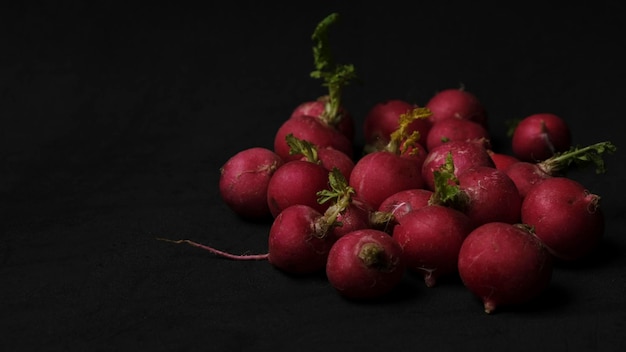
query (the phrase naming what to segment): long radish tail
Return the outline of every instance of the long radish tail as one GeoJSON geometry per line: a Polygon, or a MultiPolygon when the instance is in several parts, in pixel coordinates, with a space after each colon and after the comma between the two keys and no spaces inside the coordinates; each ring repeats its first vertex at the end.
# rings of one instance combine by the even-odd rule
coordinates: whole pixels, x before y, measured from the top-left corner
{"type": "Polygon", "coordinates": [[[206,250],[212,253],[229,259],[238,260],[268,260],[269,253],[262,254],[246,255],[238,255],[225,252],[190,240],[184,239],[178,240],[174,240],[163,238],[157,238],[157,240],[178,244],[186,243],[190,245],[201,249],[206,250]]]}

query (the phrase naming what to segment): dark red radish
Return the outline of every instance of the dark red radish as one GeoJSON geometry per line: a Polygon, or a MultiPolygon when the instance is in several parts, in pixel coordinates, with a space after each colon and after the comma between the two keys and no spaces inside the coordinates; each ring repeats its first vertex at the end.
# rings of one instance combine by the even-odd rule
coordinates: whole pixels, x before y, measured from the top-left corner
{"type": "Polygon", "coordinates": [[[491,314],[502,307],[527,303],[536,298],[546,290],[551,281],[553,269],[552,257],[543,245],[532,233],[529,229],[521,225],[498,222],[491,222],[483,225],[471,231],[465,239],[459,251],[458,264],[458,273],[465,287],[482,301],[484,312],[491,314]]]}
{"type": "Polygon", "coordinates": [[[491,149],[488,149],[488,152],[493,162],[495,167],[500,170],[505,171],[511,164],[521,161],[514,156],[509,154],[496,152],[491,149]]]}
{"type": "Polygon", "coordinates": [[[270,178],[274,173],[284,162],[278,155],[271,150],[261,147],[252,147],[241,151],[230,157],[220,169],[219,189],[222,200],[237,214],[245,219],[263,219],[271,215],[267,200],[267,191],[270,178]]]}
{"type": "Polygon", "coordinates": [[[392,133],[390,141],[383,150],[375,151],[365,155],[356,161],[349,180],[349,185],[354,188],[358,198],[369,205],[373,209],[377,209],[384,199],[397,192],[406,189],[423,188],[424,183],[421,174],[421,156],[426,154],[419,154],[421,147],[418,142],[419,135],[416,131],[409,133],[407,129],[412,120],[429,117],[429,111],[422,108],[416,108],[409,113],[401,115],[398,129],[392,133]]]}
{"type": "Polygon", "coordinates": [[[485,143],[485,148],[489,149],[491,148],[489,132],[487,130],[484,126],[476,122],[470,120],[458,118],[450,118],[439,121],[432,126],[428,135],[425,143],[427,150],[431,150],[436,147],[447,142],[459,140],[478,140],[485,143]]]}
{"type": "Polygon", "coordinates": [[[546,179],[529,190],[523,201],[521,211],[521,219],[523,223],[533,227],[535,235],[541,240],[555,257],[564,261],[572,261],[580,259],[588,255],[597,247],[603,236],[605,227],[604,215],[600,206],[600,196],[592,193],[578,181],[565,177],[552,177],[546,179]]]}
{"type": "Polygon", "coordinates": [[[329,171],[331,171],[335,168],[339,169],[346,178],[348,179],[354,167],[354,161],[345,153],[330,147],[323,148],[319,148],[308,141],[296,138],[293,134],[288,134],[286,138],[287,143],[290,147],[290,154],[295,155],[300,155],[302,160],[319,164],[329,171]]]}
{"type": "Polygon", "coordinates": [[[157,239],[174,243],[185,243],[210,252],[221,257],[233,260],[266,260],[277,269],[290,274],[305,275],[317,272],[323,272],[330,249],[334,241],[332,237],[328,236],[328,230],[332,225],[332,221],[311,207],[304,205],[293,205],[281,212],[274,220],[270,229],[268,240],[268,253],[239,255],[227,252],[190,240],[173,240],[162,238],[157,239]]]}
{"type": "Polygon", "coordinates": [[[402,250],[397,242],[387,233],[374,229],[364,229],[351,232],[338,239],[331,248],[328,255],[326,266],[326,274],[329,281],[339,294],[346,298],[360,300],[378,298],[388,294],[399,285],[406,271],[406,267],[402,258],[402,250]]]}
{"type": "Polygon", "coordinates": [[[473,228],[470,220],[464,213],[449,207],[437,205],[429,205],[413,210],[398,220],[398,224],[394,227],[392,236],[399,243],[403,250],[403,257],[408,269],[422,275],[427,287],[434,287],[440,277],[457,273],[459,251],[464,240],[473,228]]]}
{"type": "Polygon", "coordinates": [[[377,210],[373,215],[374,219],[379,219],[371,221],[379,228],[391,234],[395,225],[408,213],[412,211],[428,205],[433,194],[433,192],[429,190],[421,188],[415,189],[408,189],[397,192],[386,198],[379,206],[377,210]]]}
{"type": "Polygon", "coordinates": [[[516,223],[520,221],[520,212],[522,200],[514,183],[504,172],[493,167],[485,166],[476,166],[467,169],[455,176],[455,169],[454,158],[449,154],[445,164],[435,171],[435,190],[430,202],[434,204],[449,206],[466,214],[472,222],[473,228],[489,222],[495,222],[516,223]]]}
{"type": "MultiPolygon", "coordinates": [[[[401,99],[391,99],[377,103],[368,111],[363,124],[363,132],[367,151],[381,150],[390,140],[391,134],[399,128],[399,120],[401,115],[409,113],[418,106],[401,99]]],[[[407,132],[412,133],[414,130],[418,132],[422,141],[426,139],[432,124],[428,118],[413,120],[407,128],[407,132]]]]}
{"type": "Polygon", "coordinates": [[[583,167],[595,163],[597,175],[606,171],[604,161],[602,158],[602,153],[613,153],[616,149],[615,145],[608,141],[598,143],[581,148],[577,147],[573,147],[564,152],[556,154],[542,161],[534,162],[519,161],[510,165],[504,170],[516,185],[522,198],[524,198],[530,189],[547,178],[555,176],[565,176],[569,168],[574,166],[579,167],[583,167]]]}
{"type": "Polygon", "coordinates": [[[271,213],[274,218],[283,210],[289,206],[298,204],[309,206],[322,213],[327,209],[328,205],[318,203],[318,192],[328,188],[328,177],[329,171],[319,164],[302,160],[293,160],[285,163],[278,169],[274,173],[270,179],[268,184],[267,195],[267,203],[271,213]]]}
{"type": "Polygon", "coordinates": [[[482,141],[473,140],[469,141],[458,140],[445,143],[429,151],[423,163],[421,173],[426,188],[433,191],[435,187],[434,175],[433,173],[446,163],[446,159],[450,153],[454,161],[454,169],[455,175],[471,167],[478,166],[483,166],[496,167],[482,141]]]}
{"type": "Polygon", "coordinates": [[[343,152],[351,158],[354,156],[354,149],[352,141],[343,134],[333,127],[326,124],[318,118],[312,116],[300,115],[286,120],[278,129],[274,137],[274,152],[280,156],[283,160],[288,161],[300,159],[302,155],[292,154],[290,152],[291,148],[287,142],[286,137],[292,135],[301,140],[305,140],[315,145],[319,148],[323,148],[330,147],[343,152]]]}
{"type": "Polygon", "coordinates": [[[488,117],[486,109],[480,100],[474,94],[462,88],[453,88],[445,89],[435,93],[425,105],[432,113],[430,119],[433,124],[445,119],[453,118],[457,118],[469,120],[476,122],[488,129],[488,117]]]}
{"type": "Polygon", "coordinates": [[[514,128],[512,134],[511,144],[513,153],[519,160],[526,161],[535,162],[547,159],[557,153],[567,151],[571,146],[571,132],[568,124],[564,119],[557,115],[552,113],[536,113],[528,116],[520,120],[514,128]]]}
{"type": "Polygon", "coordinates": [[[318,98],[318,99],[301,103],[292,112],[290,118],[298,116],[313,116],[321,119],[334,127],[351,141],[353,141],[355,136],[355,122],[351,113],[344,107],[339,107],[337,114],[331,119],[329,118],[330,114],[330,100],[328,95],[326,95],[318,98]]]}

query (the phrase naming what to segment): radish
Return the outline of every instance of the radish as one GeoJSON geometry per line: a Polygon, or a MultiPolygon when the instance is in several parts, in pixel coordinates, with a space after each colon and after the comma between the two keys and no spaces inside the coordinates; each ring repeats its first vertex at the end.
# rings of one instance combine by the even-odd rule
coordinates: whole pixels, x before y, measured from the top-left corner
{"type": "Polygon", "coordinates": [[[267,201],[267,190],[270,178],[279,167],[283,165],[283,160],[275,153],[271,150],[261,147],[253,147],[241,151],[230,157],[220,169],[219,189],[222,200],[237,214],[242,217],[248,219],[262,219],[270,216],[270,211],[267,201]]]}
{"type": "Polygon", "coordinates": [[[267,203],[269,207],[271,215],[275,218],[278,214],[286,208],[292,205],[307,205],[320,212],[324,212],[328,206],[325,204],[318,203],[318,199],[317,192],[328,188],[328,177],[329,171],[319,164],[303,160],[293,160],[285,163],[275,171],[269,181],[267,191],[267,203]]]}
{"type": "Polygon", "coordinates": [[[383,201],[375,212],[371,216],[373,226],[391,234],[395,225],[407,214],[415,210],[428,205],[433,193],[432,191],[421,188],[416,189],[408,189],[397,192],[388,197],[383,201]]]}
{"type": "Polygon", "coordinates": [[[389,293],[399,285],[406,271],[406,267],[402,258],[402,250],[398,243],[386,233],[375,229],[363,229],[348,233],[336,241],[329,251],[326,266],[326,274],[329,281],[339,294],[346,298],[353,299],[371,299],[380,297],[389,293]]]}
{"type": "Polygon", "coordinates": [[[507,167],[514,163],[521,161],[514,156],[508,154],[496,152],[491,149],[487,149],[488,152],[494,164],[497,169],[505,171],[507,167]]]}
{"type": "Polygon", "coordinates": [[[464,241],[459,251],[458,268],[459,275],[465,287],[482,301],[484,311],[489,314],[495,312],[499,307],[526,303],[539,296],[550,284],[553,269],[552,258],[544,246],[532,233],[527,227],[519,224],[511,224],[499,222],[493,222],[482,225],[470,232],[464,241]]]}
{"type": "MultiPolygon", "coordinates": [[[[219,250],[213,247],[189,240],[173,240],[158,238],[160,240],[176,243],[185,243],[208,251],[225,258],[236,260],[267,260],[275,267],[285,272],[293,274],[309,274],[324,270],[329,250],[338,237],[337,233],[333,232],[336,227],[344,226],[340,221],[346,219],[345,212],[350,205],[353,190],[346,186],[347,182],[339,170],[335,168],[327,176],[332,190],[318,191],[319,203],[332,202],[323,214],[308,205],[298,204],[289,206],[280,212],[273,221],[269,232],[267,253],[250,255],[238,255],[219,250]]],[[[351,225],[354,230],[359,228],[356,222],[351,225]]]]}
{"type": "Polygon", "coordinates": [[[346,153],[351,159],[353,155],[353,130],[353,122],[342,106],[341,98],[343,86],[347,85],[352,80],[356,78],[355,70],[353,65],[337,65],[333,63],[332,55],[328,39],[328,32],[329,26],[336,22],[340,16],[336,13],[332,13],[323,19],[315,28],[312,38],[315,42],[313,50],[315,69],[310,76],[314,78],[323,79],[325,85],[330,92],[319,101],[324,103],[324,110],[320,114],[318,109],[308,109],[304,106],[297,107],[290,117],[278,129],[274,139],[274,151],[285,160],[294,160],[298,157],[289,153],[290,148],[286,141],[286,136],[292,134],[297,138],[311,142],[320,148],[331,147],[346,153]],[[306,112],[312,114],[307,116],[306,112]],[[346,127],[346,123],[351,127],[346,127]]]}
{"type": "Polygon", "coordinates": [[[603,236],[605,226],[603,213],[600,204],[601,197],[588,191],[580,182],[564,177],[551,177],[532,187],[528,192],[522,203],[521,214],[522,222],[534,228],[535,235],[544,243],[552,254],[557,258],[564,261],[573,261],[583,258],[595,249],[603,236]]]}
{"type": "Polygon", "coordinates": [[[582,167],[592,163],[596,165],[596,173],[598,174],[606,172],[604,161],[602,158],[602,153],[612,153],[616,150],[616,146],[610,142],[606,141],[593,144],[582,148],[572,146],[569,150],[562,153],[557,153],[550,157],[540,162],[531,162],[521,161],[513,163],[504,170],[516,185],[522,198],[526,196],[530,188],[548,178],[555,176],[564,176],[567,169],[571,166],[575,166],[582,167]]]}
{"type": "Polygon", "coordinates": [[[332,121],[328,121],[329,113],[326,111],[331,111],[329,97],[327,94],[314,100],[301,103],[292,111],[290,118],[302,116],[310,116],[317,117],[330,124],[350,140],[354,140],[355,134],[355,123],[352,115],[345,107],[341,106],[339,108],[336,116],[332,121]]]}
{"type": "Polygon", "coordinates": [[[419,134],[415,131],[409,134],[406,129],[414,119],[428,117],[429,111],[422,108],[416,108],[409,114],[401,114],[398,130],[393,133],[389,142],[383,150],[375,151],[365,155],[356,162],[349,179],[349,185],[354,188],[358,198],[369,205],[373,209],[377,209],[383,200],[395,193],[405,189],[422,188],[424,184],[421,175],[422,157],[426,155],[420,153],[421,147],[417,141],[419,134]]]}
{"type": "Polygon", "coordinates": [[[430,203],[448,206],[463,212],[470,218],[474,227],[490,222],[496,222],[515,223],[520,221],[520,212],[522,200],[514,183],[504,172],[493,167],[485,166],[475,166],[467,169],[455,176],[455,164],[450,153],[445,164],[438,170],[434,172],[435,178],[435,191],[430,203]]]}
{"type": "Polygon", "coordinates": [[[426,144],[427,150],[431,150],[440,145],[449,141],[464,140],[480,140],[485,144],[485,148],[489,149],[491,148],[489,132],[487,130],[484,126],[471,120],[456,118],[447,118],[439,121],[432,126],[426,138],[426,144]]]}
{"type": "Polygon", "coordinates": [[[473,228],[470,220],[466,215],[459,211],[449,207],[437,205],[428,205],[412,211],[403,216],[393,230],[392,236],[399,243],[403,250],[403,257],[408,269],[421,274],[427,287],[434,287],[440,277],[457,273],[457,268],[459,251],[464,240],[473,228]]]}
{"type": "Polygon", "coordinates": [[[514,156],[523,161],[530,161],[534,162],[544,160],[552,156],[556,153],[568,150],[571,146],[571,134],[569,126],[565,120],[556,114],[548,113],[536,113],[528,116],[520,120],[513,129],[511,144],[514,156]]]}
{"type": "MultiPolygon", "coordinates": [[[[390,99],[376,104],[370,109],[365,118],[363,126],[363,130],[365,142],[365,151],[372,151],[382,149],[390,140],[391,134],[399,128],[399,119],[401,115],[409,113],[418,106],[400,99],[390,99]]],[[[407,132],[411,133],[416,130],[420,136],[420,140],[425,140],[428,134],[432,124],[428,118],[414,119],[407,128],[407,132]]]]}
{"type": "Polygon", "coordinates": [[[425,105],[432,113],[430,120],[434,124],[445,119],[456,118],[470,120],[481,124],[484,128],[488,129],[488,119],[487,112],[484,106],[474,94],[467,91],[462,87],[457,89],[453,88],[445,89],[436,93],[425,105]]]}
{"type": "Polygon", "coordinates": [[[339,169],[343,175],[348,179],[354,167],[354,161],[347,155],[345,153],[330,147],[323,148],[319,148],[308,141],[296,138],[293,134],[288,134],[286,138],[287,143],[290,147],[290,155],[300,155],[302,160],[319,164],[329,171],[331,171],[335,168],[339,169]]]}
{"type": "Polygon", "coordinates": [[[457,141],[451,141],[429,150],[423,163],[421,173],[426,188],[434,191],[435,186],[434,175],[434,171],[438,170],[446,161],[448,154],[451,154],[454,161],[454,169],[455,175],[473,166],[485,166],[496,167],[482,141],[474,140],[459,140],[457,141]]]}

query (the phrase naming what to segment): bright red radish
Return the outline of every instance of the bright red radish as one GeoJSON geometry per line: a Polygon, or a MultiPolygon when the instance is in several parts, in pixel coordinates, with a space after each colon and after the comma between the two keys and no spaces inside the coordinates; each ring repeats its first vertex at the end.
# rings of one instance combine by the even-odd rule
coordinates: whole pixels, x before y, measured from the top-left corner
{"type": "Polygon", "coordinates": [[[530,189],[539,183],[548,178],[555,176],[565,176],[567,169],[572,166],[582,167],[591,164],[595,164],[597,174],[606,172],[604,161],[602,158],[602,153],[613,153],[617,147],[610,142],[601,142],[583,148],[573,147],[567,151],[556,154],[540,162],[529,162],[521,161],[513,163],[504,170],[516,185],[522,198],[524,198],[530,189]]]}
{"type": "Polygon", "coordinates": [[[275,153],[267,148],[257,147],[253,147],[241,151],[230,157],[220,169],[219,190],[223,200],[235,213],[244,218],[251,219],[261,219],[271,216],[270,211],[267,201],[267,191],[270,178],[279,167],[283,165],[283,160],[275,153]]]}
{"type": "Polygon", "coordinates": [[[355,123],[352,114],[344,107],[339,107],[336,115],[331,120],[329,117],[332,112],[330,105],[331,104],[328,94],[315,100],[304,102],[300,104],[292,111],[290,118],[304,115],[305,116],[312,116],[320,118],[333,126],[350,140],[354,140],[355,132],[355,123]]]}
{"type": "MultiPolygon", "coordinates": [[[[390,140],[391,134],[399,128],[399,120],[401,115],[409,113],[418,106],[400,99],[390,99],[375,104],[368,112],[364,120],[363,129],[364,137],[367,151],[378,150],[384,147],[390,140]]],[[[421,141],[425,141],[432,124],[428,118],[413,120],[406,129],[409,134],[416,130],[419,133],[421,141]]]]}
{"type": "Polygon", "coordinates": [[[550,113],[538,113],[527,116],[518,122],[513,131],[511,144],[514,155],[520,160],[525,161],[535,162],[547,159],[557,153],[567,151],[571,146],[571,132],[569,126],[565,120],[556,114],[550,113]]]}
{"type": "Polygon", "coordinates": [[[457,118],[469,120],[476,122],[488,129],[488,118],[486,109],[480,100],[473,94],[462,88],[453,88],[445,89],[434,94],[426,104],[425,107],[429,109],[432,113],[431,120],[434,124],[442,120],[452,118],[457,118]]]}
{"type": "Polygon", "coordinates": [[[423,188],[424,183],[421,174],[421,158],[411,154],[421,149],[417,140],[420,135],[416,132],[408,134],[407,127],[414,119],[428,117],[429,111],[417,107],[409,114],[402,114],[398,130],[392,134],[392,138],[384,150],[375,151],[365,155],[356,162],[349,180],[349,185],[354,188],[358,198],[369,205],[373,209],[377,209],[385,198],[399,191],[406,189],[423,188]]]}
{"type": "Polygon", "coordinates": [[[484,126],[471,120],[456,118],[447,118],[439,121],[432,126],[426,139],[426,144],[427,150],[431,150],[438,146],[447,142],[459,140],[480,140],[485,144],[485,148],[489,149],[491,148],[489,132],[487,130],[484,126]]]}
{"type": "Polygon", "coordinates": [[[464,240],[473,228],[470,220],[466,215],[459,211],[449,207],[437,205],[429,205],[412,211],[403,216],[393,230],[393,238],[399,243],[403,250],[403,257],[408,269],[423,275],[426,287],[434,287],[440,277],[449,275],[457,272],[457,268],[459,251],[464,240]]]}
{"type": "Polygon", "coordinates": [[[529,190],[522,204],[521,213],[522,222],[534,228],[535,235],[545,244],[553,255],[560,260],[569,261],[577,260],[591,253],[597,246],[603,236],[605,226],[604,217],[600,204],[600,196],[592,193],[579,182],[565,177],[553,177],[546,179],[529,190]]]}
{"type": "Polygon", "coordinates": [[[433,173],[446,163],[446,159],[450,153],[454,161],[454,169],[455,175],[471,167],[478,166],[487,166],[494,167],[495,165],[483,143],[477,140],[467,141],[459,140],[445,143],[429,151],[423,163],[421,173],[426,188],[434,191],[435,186],[434,175],[433,173]]]}
{"type": "Polygon", "coordinates": [[[341,296],[351,299],[371,299],[380,297],[389,293],[398,286],[404,275],[406,267],[402,258],[402,249],[394,239],[386,233],[375,229],[362,229],[346,234],[335,242],[329,252],[326,265],[326,274],[330,283],[341,296]]]}
{"type": "Polygon", "coordinates": [[[504,306],[516,305],[529,302],[539,296],[550,284],[553,269],[552,258],[541,242],[532,233],[529,229],[521,225],[498,222],[493,222],[482,225],[470,232],[460,248],[458,262],[458,271],[461,279],[465,286],[482,301],[484,311],[489,314],[504,306]]]}

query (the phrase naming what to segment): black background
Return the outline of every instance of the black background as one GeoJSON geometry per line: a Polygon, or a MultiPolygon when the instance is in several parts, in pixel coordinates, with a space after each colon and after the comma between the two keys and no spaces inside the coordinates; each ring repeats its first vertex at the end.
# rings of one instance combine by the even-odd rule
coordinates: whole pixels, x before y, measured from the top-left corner
{"type": "Polygon", "coordinates": [[[373,5],[325,1],[290,4],[236,1],[223,4],[163,5],[98,1],[72,5],[1,5],[0,48],[0,348],[4,350],[276,350],[381,350],[486,350],[617,351],[626,348],[626,239],[621,184],[626,178],[622,150],[606,158],[608,173],[597,176],[592,170],[574,171],[571,175],[601,197],[607,225],[603,244],[588,258],[572,265],[558,265],[549,289],[535,301],[486,315],[479,301],[453,277],[428,290],[417,278],[408,275],[397,293],[384,300],[359,304],[342,299],[322,277],[295,278],[281,273],[266,262],[240,262],[222,259],[195,248],[156,241],[156,237],[189,238],[232,252],[266,252],[269,224],[246,222],[234,215],[220,200],[217,186],[220,166],[236,152],[252,146],[272,147],[274,132],[298,104],[326,93],[320,82],[308,76],[313,69],[311,33],[319,21],[332,12],[340,12],[340,21],[330,30],[336,62],[354,64],[362,81],[345,88],[344,103],[357,119],[357,144],[361,142],[360,125],[370,106],[391,97],[423,104],[438,90],[462,85],[478,96],[488,109],[492,139],[501,152],[509,152],[505,121],[538,112],[554,112],[568,120],[577,146],[609,140],[622,148],[625,85],[625,14],[616,1],[561,6],[528,2],[481,5],[471,2],[436,1],[415,3],[388,1],[373,5]]]}

